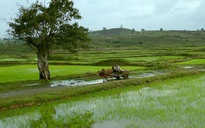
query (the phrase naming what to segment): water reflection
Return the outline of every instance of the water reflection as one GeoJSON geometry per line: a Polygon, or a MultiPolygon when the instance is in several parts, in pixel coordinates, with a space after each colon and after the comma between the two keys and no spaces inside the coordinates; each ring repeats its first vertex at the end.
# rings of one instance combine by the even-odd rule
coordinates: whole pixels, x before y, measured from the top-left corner
{"type": "Polygon", "coordinates": [[[63,86],[78,86],[89,85],[102,83],[104,81],[101,79],[89,81],[81,80],[75,80],[71,79],[73,80],[64,80],[56,81],[52,82],[50,86],[52,87],[63,86]]]}

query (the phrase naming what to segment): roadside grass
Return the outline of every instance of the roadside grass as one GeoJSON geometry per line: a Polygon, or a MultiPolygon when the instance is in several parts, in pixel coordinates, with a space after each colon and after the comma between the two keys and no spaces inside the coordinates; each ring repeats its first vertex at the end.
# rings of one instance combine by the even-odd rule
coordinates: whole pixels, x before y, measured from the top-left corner
{"type": "MultiPolygon", "coordinates": [[[[10,126],[10,124],[17,127],[22,127],[29,126],[31,122],[36,122],[31,124],[35,126],[40,126],[43,122],[44,126],[46,122],[49,118],[50,126],[54,126],[67,120],[71,126],[77,126],[76,121],[79,124],[83,124],[87,121],[89,126],[94,128],[107,127],[117,127],[121,128],[128,127],[143,127],[149,128],[156,127],[160,128],[183,127],[191,128],[194,127],[204,127],[204,116],[205,112],[203,108],[204,104],[204,93],[203,82],[205,78],[204,73],[200,74],[193,72],[178,72],[164,76],[160,76],[141,79],[132,79],[120,82],[110,82],[91,87],[87,86],[81,88],[81,89],[73,88],[69,92],[64,90],[64,93],[62,91],[57,93],[52,92],[52,95],[57,95],[58,93],[71,94],[72,91],[74,95],[66,99],[62,99],[58,101],[38,106],[5,111],[1,111],[1,116],[0,126],[10,126]],[[147,79],[152,83],[146,84],[147,79]],[[4,119],[9,116],[11,118],[4,119]],[[74,117],[81,117],[78,119],[74,117]],[[18,115],[20,116],[13,116],[18,115]]],[[[49,94],[42,94],[45,95],[38,98],[40,99],[49,94]]]]}
{"type": "Polygon", "coordinates": [[[4,110],[18,108],[29,106],[37,105],[59,100],[60,101],[66,99],[70,99],[70,98],[82,95],[89,94],[96,92],[98,92],[110,90],[117,88],[121,88],[133,86],[136,86],[144,84],[148,85],[153,82],[158,81],[175,78],[176,77],[180,77],[192,75],[200,73],[201,72],[193,71],[181,71],[176,72],[173,72],[169,74],[165,75],[159,75],[152,77],[141,78],[129,79],[120,81],[116,81],[108,82],[100,84],[83,86],[75,87],[70,87],[54,88],[48,89],[43,92],[45,93],[41,93],[33,95],[26,94],[23,96],[18,96],[6,98],[2,98],[5,99],[0,101],[1,110],[4,110]]]}

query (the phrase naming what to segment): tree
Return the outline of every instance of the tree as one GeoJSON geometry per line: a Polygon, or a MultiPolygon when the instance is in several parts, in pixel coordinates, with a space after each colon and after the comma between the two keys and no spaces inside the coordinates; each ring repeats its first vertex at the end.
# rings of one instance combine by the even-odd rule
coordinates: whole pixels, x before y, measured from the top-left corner
{"type": "Polygon", "coordinates": [[[103,31],[107,30],[107,28],[105,27],[103,27],[103,31]]]}
{"type": "Polygon", "coordinates": [[[136,32],[135,31],[134,27],[131,32],[132,33],[136,32]]]}
{"type": "Polygon", "coordinates": [[[145,29],[143,28],[142,27],[141,32],[145,32],[145,29]]]}
{"type": "Polygon", "coordinates": [[[87,49],[89,40],[88,35],[88,29],[81,26],[79,26],[77,22],[72,21],[75,20],[81,19],[79,12],[79,10],[73,7],[73,2],[69,0],[51,0],[47,6],[42,4],[38,1],[32,4],[27,8],[19,5],[19,12],[16,17],[13,21],[9,23],[10,28],[9,33],[14,37],[21,40],[25,40],[28,45],[36,49],[37,53],[38,61],[39,79],[50,79],[50,73],[48,63],[48,54],[51,53],[51,50],[58,47],[65,49],[71,52],[75,52],[81,49],[87,49]]]}

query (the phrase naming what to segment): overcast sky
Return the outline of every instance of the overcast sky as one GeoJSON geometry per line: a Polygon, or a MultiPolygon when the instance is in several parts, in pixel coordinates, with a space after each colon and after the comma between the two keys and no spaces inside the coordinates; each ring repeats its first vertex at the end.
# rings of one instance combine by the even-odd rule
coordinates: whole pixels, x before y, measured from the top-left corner
{"type": "MultiPolygon", "coordinates": [[[[124,28],[139,30],[143,28],[146,30],[159,30],[161,27],[165,30],[195,30],[205,28],[205,0],[73,0],[75,8],[79,9],[81,15],[83,19],[79,21],[79,24],[91,30],[102,30],[103,27],[106,27],[107,29],[114,28],[119,28],[122,24],[124,28]]],[[[11,21],[12,18],[15,18],[17,12],[18,4],[28,6],[37,0],[0,0],[0,6],[1,4],[0,13],[0,37],[7,35],[6,30],[9,29],[7,22],[11,21]]],[[[47,3],[51,0],[39,0],[39,1],[47,3]]]]}

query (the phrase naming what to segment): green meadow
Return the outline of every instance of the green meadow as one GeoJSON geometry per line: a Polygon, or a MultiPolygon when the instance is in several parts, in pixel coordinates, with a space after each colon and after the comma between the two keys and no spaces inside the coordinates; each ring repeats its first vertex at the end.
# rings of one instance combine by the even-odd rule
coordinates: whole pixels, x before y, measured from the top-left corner
{"type": "Polygon", "coordinates": [[[14,127],[18,128],[25,127],[90,127],[96,128],[111,127],[126,128],[124,127],[149,128],[153,127],[162,128],[184,127],[188,128],[199,127],[204,127],[204,93],[203,82],[204,80],[205,46],[204,42],[205,38],[205,32],[201,31],[154,31],[134,32],[128,29],[117,28],[114,29],[90,32],[89,35],[91,39],[89,51],[80,51],[76,53],[70,53],[61,49],[54,49],[48,58],[51,77],[50,81],[39,80],[37,62],[35,49],[31,48],[21,41],[17,41],[16,43],[0,40],[0,123],[0,127],[14,127]],[[103,69],[109,69],[118,62],[122,69],[127,69],[131,72],[128,80],[118,80],[114,79],[107,82],[83,86],[65,87],[63,86],[50,88],[51,82],[71,80],[83,80],[88,81],[102,79],[95,73],[103,69]],[[23,94],[14,95],[19,92],[23,94]],[[38,86],[31,86],[36,84],[37,82],[38,86]],[[35,89],[38,93],[33,92],[35,89]]]}

